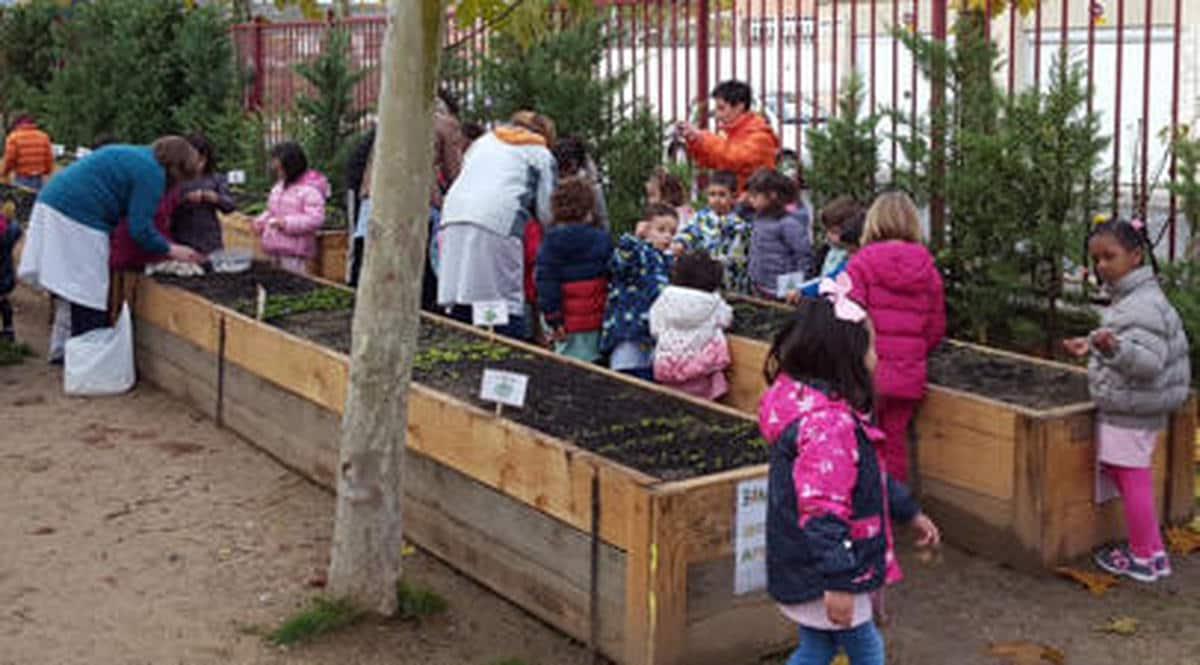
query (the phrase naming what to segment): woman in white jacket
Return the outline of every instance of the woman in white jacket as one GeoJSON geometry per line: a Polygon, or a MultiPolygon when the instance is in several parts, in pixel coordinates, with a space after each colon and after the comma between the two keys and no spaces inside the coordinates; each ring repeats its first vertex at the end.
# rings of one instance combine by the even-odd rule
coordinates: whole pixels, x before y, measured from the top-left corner
{"type": "Polygon", "coordinates": [[[677,258],[672,269],[671,284],[662,291],[650,310],[650,332],[656,339],[654,358],[655,381],[701,398],[716,400],[729,390],[724,370],[731,364],[727,341],[723,331],[732,324],[732,309],[718,293],[723,281],[723,267],[703,250],[688,251],[677,258]]]}

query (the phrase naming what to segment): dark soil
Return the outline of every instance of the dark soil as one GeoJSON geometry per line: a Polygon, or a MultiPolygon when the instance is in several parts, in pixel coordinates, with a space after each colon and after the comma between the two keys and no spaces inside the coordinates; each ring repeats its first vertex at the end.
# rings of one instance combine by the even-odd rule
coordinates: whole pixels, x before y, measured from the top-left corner
{"type": "MultiPolygon", "coordinates": [[[[516,372],[531,376],[524,409],[506,408],[503,416],[657,477],[672,481],[766,462],[767,448],[751,421],[723,414],[625,382],[543,358],[508,345],[437,324],[422,321],[413,380],[488,410],[495,406],[478,398],[484,367],[516,372]]],[[[253,296],[256,282],[262,282],[269,292],[275,283],[282,287],[319,286],[301,278],[256,266],[254,271],[236,275],[220,275],[203,278],[164,280],[229,306],[253,296]]],[[[351,310],[303,312],[268,322],[284,330],[345,354],[350,350],[351,310]]]]}
{"type": "Polygon", "coordinates": [[[1035,409],[1045,409],[1090,401],[1087,377],[1085,373],[981,353],[971,349],[943,344],[928,357],[928,383],[975,393],[1008,403],[1035,409]]]}
{"type": "Polygon", "coordinates": [[[154,277],[157,281],[187,290],[212,301],[234,305],[240,301],[257,299],[257,286],[262,285],[269,295],[293,295],[307,292],[321,286],[301,276],[277,269],[264,262],[255,262],[247,272],[234,274],[211,273],[202,278],[192,277],[187,278],[161,275],[154,277]]]}
{"type": "MultiPolygon", "coordinates": [[[[1090,401],[1085,374],[943,344],[930,355],[928,361],[928,383],[978,394],[1011,404],[1036,409],[1045,409],[1090,401]]],[[[770,343],[792,314],[788,309],[743,301],[733,300],[734,324],[730,333],[770,343]]]]}

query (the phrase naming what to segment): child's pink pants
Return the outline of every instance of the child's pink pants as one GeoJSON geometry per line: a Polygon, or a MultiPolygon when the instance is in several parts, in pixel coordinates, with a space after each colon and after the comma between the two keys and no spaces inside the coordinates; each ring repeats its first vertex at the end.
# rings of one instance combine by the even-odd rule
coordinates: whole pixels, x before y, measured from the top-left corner
{"type": "Polygon", "coordinates": [[[1129,539],[1130,549],[1135,557],[1148,558],[1164,550],[1154,503],[1153,470],[1149,468],[1137,468],[1102,464],[1103,469],[1117,486],[1123,501],[1129,539]]]}
{"type": "Polygon", "coordinates": [[[877,424],[886,436],[882,451],[886,471],[892,478],[907,484],[908,428],[917,404],[917,400],[877,396],[876,410],[877,424]]]}

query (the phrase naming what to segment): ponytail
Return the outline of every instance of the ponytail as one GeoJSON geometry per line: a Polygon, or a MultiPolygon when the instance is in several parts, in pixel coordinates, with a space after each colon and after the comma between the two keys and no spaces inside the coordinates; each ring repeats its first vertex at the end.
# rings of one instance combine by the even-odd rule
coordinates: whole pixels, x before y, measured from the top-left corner
{"type": "Polygon", "coordinates": [[[1110,235],[1115,238],[1120,245],[1128,251],[1141,250],[1148,259],[1155,274],[1159,273],[1159,267],[1154,252],[1154,248],[1149,233],[1148,225],[1142,219],[1110,219],[1097,221],[1093,226],[1088,235],[1088,239],[1103,235],[1110,235]]]}

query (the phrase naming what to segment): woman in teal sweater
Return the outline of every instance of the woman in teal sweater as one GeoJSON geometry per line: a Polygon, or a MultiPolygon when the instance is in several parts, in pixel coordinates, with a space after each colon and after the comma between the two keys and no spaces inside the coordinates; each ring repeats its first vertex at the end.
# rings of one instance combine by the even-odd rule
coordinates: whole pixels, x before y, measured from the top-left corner
{"type": "Polygon", "coordinates": [[[173,136],[160,138],[151,146],[111,145],[101,148],[56,174],[41,191],[34,206],[18,272],[19,278],[44,289],[70,303],[72,337],[107,325],[109,235],[122,217],[127,217],[134,242],[148,252],[181,261],[200,262],[202,257],[189,247],[168,242],[153,224],[153,216],[162,194],[171,184],[194,177],[200,166],[200,156],[184,138],[173,136]]]}

